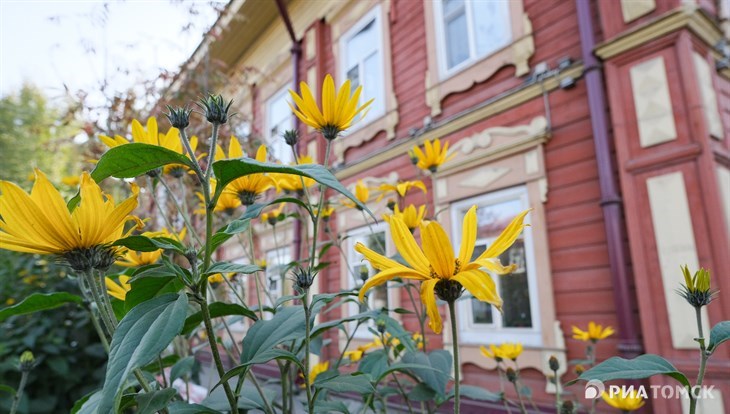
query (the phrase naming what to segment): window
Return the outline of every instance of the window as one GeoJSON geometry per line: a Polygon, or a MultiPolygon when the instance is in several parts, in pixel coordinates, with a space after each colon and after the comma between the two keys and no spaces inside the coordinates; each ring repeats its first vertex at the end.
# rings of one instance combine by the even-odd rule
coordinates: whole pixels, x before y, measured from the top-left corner
{"type": "Polygon", "coordinates": [[[489,55],[506,46],[511,42],[510,11],[509,0],[472,1],[468,0],[442,0],[434,6],[439,35],[440,49],[442,53],[440,57],[441,74],[447,76],[469,65],[479,59],[489,55]]]}
{"type": "Polygon", "coordinates": [[[362,85],[363,89],[359,99],[361,104],[370,99],[374,99],[369,110],[362,121],[354,126],[364,125],[371,121],[376,119],[384,114],[385,91],[384,80],[383,48],[380,6],[376,6],[343,36],[340,42],[341,63],[342,73],[345,78],[350,80],[352,91],[362,85]]]}
{"type": "Polygon", "coordinates": [[[266,254],[266,258],[267,264],[265,274],[265,279],[262,287],[266,306],[273,306],[280,297],[284,296],[284,284],[291,260],[291,255],[289,247],[278,248],[280,249],[269,250],[266,254]]]}
{"type": "MultiPolygon", "coordinates": [[[[350,288],[355,288],[363,285],[361,274],[367,273],[368,277],[374,276],[377,272],[368,261],[364,260],[362,255],[354,250],[355,245],[359,242],[378,253],[385,255],[388,250],[387,247],[386,227],[383,222],[373,227],[371,232],[370,227],[365,227],[354,230],[348,233],[349,246],[348,247],[348,262],[350,267],[348,276],[350,288]]],[[[389,307],[388,287],[386,283],[370,290],[367,297],[369,310],[379,310],[389,307]]],[[[371,337],[366,325],[361,325],[354,337],[365,338],[371,337]]],[[[367,310],[364,305],[359,307],[355,304],[350,304],[350,314],[353,315],[367,310]]],[[[355,329],[356,323],[351,323],[351,329],[355,329]]]]}
{"type": "MultiPolygon", "coordinates": [[[[541,340],[539,316],[531,234],[528,226],[512,247],[499,256],[503,264],[513,263],[517,265],[516,270],[509,275],[500,276],[492,274],[501,297],[504,301],[502,314],[488,304],[477,300],[466,293],[464,299],[459,301],[459,325],[466,343],[484,343],[486,333],[492,342],[521,342],[527,345],[540,345],[541,340]]],[[[520,187],[513,189],[503,190],[456,203],[452,208],[452,223],[461,223],[465,214],[472,205],[478,205],[477,216],[478,225],[476,246],[474,257],[482,253],[518,213],[529,207],[526,188],[520,187]]],[[[454,225],[454,240],[461,240],[461,225],[454,225]]]]}
{"type": "Polygon", "coordinates": [[[287,101],[289,97],[287,86],[270,98],[267,104],[266,129],[266,137],[271,156],[282,163],[287,164],[292,161],[292,153],[291,149],[286,143],[283,138],[283,133],[287,130],[293,129],[292,117],[292,113],[287,101]]]}

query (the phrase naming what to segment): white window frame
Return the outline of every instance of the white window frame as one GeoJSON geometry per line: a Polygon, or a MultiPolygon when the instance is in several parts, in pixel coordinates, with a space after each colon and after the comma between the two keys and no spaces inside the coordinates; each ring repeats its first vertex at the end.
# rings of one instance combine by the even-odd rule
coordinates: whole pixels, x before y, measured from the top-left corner
{"type": "MultiPolygon", "coordinates": [[[[265,136],[270,155],[285,164],[287,164],[293,161],[293,155],[286,144],[282,135],[285,131],[279,131],[279,135],[273,136],[272,137],[271,130],[274,125],[272,121],[272,107],[274,102],[281,100],[287,103],[288,91],[292,86],[287,85],[268,98],[266,102],[265,132],[265,136]],[[281,145],[280,149],[283,148],[284,154],[278,154],[277,145],[281,145]],[[286,158],[281,156],[285,154],[286,158]]],[[[294,129],[294,122],[292,113],[289,110],[287,117],[289,118],[290,129],[294,129]]]]}
{"type": "MultiPolygon", "coordinates": [[[[339,67],[343,83],[347,78],[348,67],[346,63],[347,51],[347,45],[350,40],[373,20],[375,24],[373,28],[376,38],[376,53],[380,53],[380,75],[381,85],[380,96],[374,97],[360,97],[361,104],[371,98],[375,98],[365,118],[356,123],[345,135],[349,135],[375,120],[383,116],[386,111],[386,93],[385,88],[386,82],[385,78],[386,74],[385,67],[383,32],[381,6],[377,4],[367,13],[359,19],[357,23],[350,28],[339,40],[339,67]]],[[[363,85],[363,60],[358,62],[360,80],[360,85],[363,85]]]]}
{"type": "MultiPolygon", "coordinates": [[[[274,263],[279,263],[280,259],[284,258],[284,262],[279,265],[286,265],[292,261],[290,246],[283,246],[285,247],[276,248],[266,251],[267,269],[264,273],[265,279],[262,288],[270,292],[269,281],[270,275],[273,279],[277,279],[277,292],[276,301],[284,295],[284,284],[286,279],[285,275],[277,274],[279,275],[272,275],[268,272],[275,266],[271,258],[275,258],[276,262],[274,263]]],[[[273,307],[275,303],[271,303],[269,299],[269,294],[263,293],[264,297],[263,300],[265,306],[273,307]]]]}
{"type": "MultiPolygon", "coordinates": [[[[351,289],[364,285],[359,278],[359,274],[354,270],[363,265],[367,266],[370,271],[371,278],[376,272],[367,260],[360,261],[360,254],[354,250],[355,244],[362,238],[374,233],[383,232],[385,241],[385,254],[389,255],[391,250],[389,232],[389,227],[386,222],[381,221],[371,227],[365,226],[350,230],[347,233],[348,246],[347,253],[348,265],[351,267],[347,274],[348,286],[351,289]],[[355,272],[354,277],[350,272],[355,272]],[[353,279],[357,278],[357,283],[353,279]]],[[[370,320],[368,324],[362,324],[352,336],[356,339],[372,339],[372,333],[369,332],[368,327],[376,328],[373,320],[370,320]]],[[[393,305],[390,282],[386,282],[385,286],[387,293],[387,308],[391,309],[393,305]]],[[[348,315],[354,315],[360,313],[359,305],[351,302],[348,306],[348,315]]],[[[372,311],[372,294],[366,296],[368,301],[368,306],[372,311]]],[[[350,322],[349,326],[350,332],[357,326],[357,322],[350,322]]]]}
{"type": "Polygon", "coordinates": [[[473,12],[472,0],[465,0],[464,4],[469,50],[469,57],[465,60],[451,68],[448,68],[448,60],[446,40],[446,31],[443,10],[443,0],[434,0],[433,4],[435,23],[439,72],[439,77],[442,81],[471,66],[475,63],[493,54],[507,46],[514,41],[512,31],[510,1],[522,1],[520,0],[506,0],[503,2],[506,9],[507,15],[504,21],[511,39],[504,45],[502,45],[490,53],[479,55],[476,49],[475,30],[472,16],[473,12]]]}
{"type": "MultiPolygon", "coordinates": [[[[474,323],[473,319],[471,295],[467,291],[457,303],[457,312],[461,315],[458,319],[460,335],[465,344],[477,344],[484,345],[486,341],[490,343],[519,342],[528,346],[543,346],[541,327],[539,300],[537,286],[537,279],[534,242],[531,231],[531,227],[525,227],[523,234],[528,287],[530,298],[530,304],[532,327],[528,328],[519,328],[501,327],[502,319],[499,311],[493,311],[493,324],[487,324],[474,323]]],[[[503,190],[499,190],[460,201],[452,204],[451,208],[452,234],[452,240],[461,240],[462,221],[463,217],[458,213],[474,205],[478,207],[514,200],[520,200],[522,210],[529,208],[528,189],[524,186],[520,186],[503,190]]],[[[498,291],[500,286],[499,278],[508,276],[491,275],[495,281],[498,291]]],[[[487,239],[478,239],[476,245],[484,244],[492,241],[487,239]]],[[[529,214],[524,222],[529,224],[529,214]]]]}

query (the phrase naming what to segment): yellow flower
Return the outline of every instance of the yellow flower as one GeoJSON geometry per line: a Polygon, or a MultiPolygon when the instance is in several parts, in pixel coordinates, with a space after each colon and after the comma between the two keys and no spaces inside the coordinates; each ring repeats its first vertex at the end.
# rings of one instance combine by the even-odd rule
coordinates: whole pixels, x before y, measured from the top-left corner
{"type": "Polygon", "coordinates": [[[388,223],[393,216],[399,217],[406,225],[410,231],[411,231],[420,226],[423,221],[426,211],[426,205],[421,205],[417,210],[414,205],[410,204],[402,212],[396,203],[393,214],[384,214],[383,219],[388,223]]]}
{"type": "Polygon", "coordinates": [[[71,187],[75,187],[79,185],[80,183],[80,178],[77,176],[66,176],[61,179],[61,181],[63,184],[71,187]]]}
{"type": "Polygon", "coordinates": [[[356,244],[355,249],[364,256],[379,273],[368,279],[359,292],[359,300],[363,301],[366,292],[371,288],[382,284],[396,277],[421,280],[421,299],[426,308],[429,319],[429,325],[436,334],[442,331],[442,324],[434,293],[439,292],[439,297],[446,300],[456,300],[454,292],[460,295],[462,287],[469,291],[478,299],[501,309],[502,300],[490,275],[481,268],[500,274],[510,273],[516,266],[503,266],[498,257],[513,244],[524,227],[524,218],[529,210],[520,213],[482,254],[472,261],[477,234],[476,206],[473,206],[464,217],[461,244],[458,256],[455,256],[449,237],[438,222],[432,221],[421,225],[422,248],[418,246],[413,236],[401,218],[393,216],[389,222],[391,235],[398,251],[409,266],[402,265],[398,262],[371,250],[361,243],[356,244]],[[446,293],[452,295],[445,298],[446,293]]]}
{"type": "MultiPolygon", "coordinates": [[[[122,253],[121,259],[116,261],[116,264],[125,267],[136,267],[153,264],[159,260],[163,253],[164,249],[160,249],[150,252],[139,252],[131,250],[127,250],[122,253]]],[[[156,232],[146,232],[141,235],[149,238],[156,237],[164,237],[174,239],[178,241],[182,241],[186,234],[186,228],[183,228],[179,234],[171,233],[166,229],[156,232]]]]}
{"type": "Polygon", "coordinates": [[[480,347],[481,352],[485,357],[497,360],[506,359],[516,360],[518,356],[522,353],[523,349],[522,344],[518,343],[504,343],[498,346],[492,345],[491,344],[488,350],[484,345],[480,347]]]}
{"type": "Polygon", "coordinates": [[[116,206],[111,196],[104,194],[88,173],[84,172],[81,177],[80,203],[73,212],[69,212],[66,203],[58,191],[40,170],[36,169],[36,179],[30,195],[14,184],[6,181],[0,181],[0,218],[0,245],[3,249],[29,253],[65,255],[68,260],[90,249],[109,245],[124,235],[124,224],[130,220],[134,220],[141,226],[141,221],[130,214],[137,206],[138,187],[132,185],[133,195],[116,206]]]}
{"type": "Polygon", "coordinates": [[[596,324],[592,321],[588,324],[588,329],[584,331],[575,326],[572,327],[573,334],[573,338],[583,341],[591,341],[595,343],[599,340],[604,339],[614,334],[615,332],[613,328],[608,326],[604,329],[602,325],[596,324]]]}
{"type": "Polygon", "coordinates": [[[358,348],[358,349],[345,352],[344,357],[348,358],[350,362],[358,362],[362,357],[364,353],[364,351],[358,348]]]}
{"type": "Polygon", "coordinates": [[[8,298],[5,302],[5,303],[7,306],[11,306],[15,304],[16,302],[14,298],[8,298]]]}
{"type": "Polygon", "coordinates": [[[713,300],[717,293],[716,291],[711,291],[711,278],[710,271],[703,268],[701,268],[692,276],[687,266],[681,267],[686,284],[677,290],[678,294],[684,298],[691,305],[697,308],[708,305],[713,300]]]}
{"type": "MultiPolygon", "coordinates": [[[[356,185],[354,194],[356,199],[360,201],[360,202],[364,204],[368,202],[369,196],[369,191],[368,187],[364,184],[362,180],[358,180],[356,185]]],[[[344,199],[343,203],[346,207],[361,209],[354,202],[348,199],[344,199]]]]}
{"type": "Polygon", "coordinates": [[[423,151],[417,146],[413,146],[413,152],[416,156],[418,160],[417,167],[423,170],[428,170],[435,173],[442,164],[452,159],[456,154],[448,155],[448,150],[449,144],[447,141],[442,148],[439,138],[432,141],[425,141],[423,151]]]}
{"type": "Polygon", "coordinates": [[[260,214],[260,219],[262,223],[267,223],[271,225],[275,225],[279,217],[282,213],[285,206],[285,203],[280,203],[278,207],[268,212],[264,212],[260,214]]]}
{"type": "MultiPolygon", "coordinates": [[[[222,192],[217,201],[213,212],[223,212],[230,216],[234,213],[237,208],[241,206],[241,202],[238,196],[235,194],[227,192],[222,192]]],[[[195,194],[200,202],[200,207],[194,211],[195,214],[202,215],[206,215],[205,204],[205,199],[202,192],[196,192],[195,194]]],[[[211,178],[210,184],[211,194],[215,193],[217,182],[214,178],[211,178]]]]}
{"type": "MultiPolygon", "coordinates": [[[[151,117],[147,119],[146,128],[135,118],[132,122],[132,142],[159,146],[181,154],[187,154],[183,145],[177,128],[170,128],[165,134],[159,133],[157,121],[155,117],[151,117]]],[[[101,134],[98,138],[110,148],[130,143],[128,139],[118,135],[113,138],[101,134]]],[[[187,169],[185,166],[176,164],[168,164],[163,168],[163,172],[175,174],[177,170],[182,172],[182,168],[187,169]]],[[[198,139],[195,135],[189,139],[193,153],[197,149],[198,139]]],[[[189,154],[186,155],[190,158],[189,154]]]]}
{"type": "MultiPolygon", "coordinates": [[[[210,275],[208,278],[209,283],[223,283],[224,281],[224,275],[220,273],[215,273],[217,274],[210,275]]],[[[230,280],[233,276],[236,273],[226,273],[225,275],[225,279],[230,280]]]]}
{"type": "Polygon", "coordinates": [[[358,107],[359,98],[363,87],[359,86],[351,97],[350,90],[350,80],[346,81],[335,94],[334,78],[328,74],[324,81],[321,94],[322,108],[321,112],[308,85],[304,82],[300,82],[301,96],[291,90],[289,92],[296,105],[296,109],[290,102],[291,109],[302,122],[322,133],[326,139],[332,140],[336,138],[339,133],[347,129],[356,121],[355,117],[363,111],[362,119],[373,100],[370,100],[358,107]]]}
{"type": "Polygon", "coordinates": [[[417,349],[422,350],[424,345],[424,340],[423,335],[422,335],[419,333],[414,333],[412,336],[412,338],[416,345],[417,349]]]}
{"type": "Polygon", "coordinates": [[[127,292],[131,290],[131,286],[129,283],[130,277],[125,275],[120,275],[118,279],[119,279],[119,284],[115,283],[113,279],[109,277],[105,277],[105,282],[108,294],[113,297],[122,301],[124,301],[126,297],[127,292]]]}
{"type": "MultiPolygon", "coordinates": [[[[285,191],[294,192],[298,192],[303,191],[303,183],[308,188],[312,186],[317,182],[314,179],[307,177],[292,174],[276,173],[271,175],[275,182],[277,192],[285,191]]],[[[297,165],[314,164],[314,161],[312,157],[308,155],[299,156],[299,163],[292,163],[289,165],[297,165]]]]}
{"type": "Polygon", "coordinates": [[[315,382],[316,377],[320,374],[321,374],[325,372],[329,369],[329,361],[324,361],[326,362],[321,362],[316,364],[310,368],[309,379],[309,383],[310,385],[315,382]]]}
{"type": "MultiPolygon", "coordinates": [[[[324,221],[328,221],[335,210],[334,207],[329,206],[325,206],[322,210],[320,216],[324,221]]],[[[317,213],[317,211],[314,212],[317,213]]]]}
{"type": "Polygon", "coordinates": [[[265,258],[263,258],[261,259],[255,260],[255,264],[259,266],[262,270],[266,270],[267,266],[267,262],[265,258]]]}
{"type": "Polygon", "coordinates": [[[417,188],[423,191],[423,193],[428,193],[425,185],[422,181],[418,180],[413,181],[405,181],[399,182],[395,184],[381,184],[377,189],[383,193],[378,197],[377,201],[379,201],[384,197],[387,192],[393,192],[397,193],[401,197],[405,197],[408,191],[409,191],[413,188],[417,188]]]}
{"type": "Polygon", "coordinates": [[[643,406],[646,403],[637,390],[633,390],[626,393],[620,392],[612,393],[610,394],[604,391],[602,395],[603,400],[612,407],[625,411],[633,411],[637,410],[643,406]]]}
{"type": "MultiPolygon", "coordinates": [[[[247,206],[253,204],[258,197],[267,190],[275,185],[272,178],[262,173],[256,173],[237,178],[229,184],[223,192],[234,195],[240,199],[241,203],[247,206]]],[[[255,159],[260,162],[265,162],[267,157],[267,151],[265,146],[261,145],[258,149],[255,159]]],[[[229,158],[241,158],[232,156],[233,146],[229,150],[229,158]]],[[[232,138],[232,145],[234,141],[232,138]]]]}

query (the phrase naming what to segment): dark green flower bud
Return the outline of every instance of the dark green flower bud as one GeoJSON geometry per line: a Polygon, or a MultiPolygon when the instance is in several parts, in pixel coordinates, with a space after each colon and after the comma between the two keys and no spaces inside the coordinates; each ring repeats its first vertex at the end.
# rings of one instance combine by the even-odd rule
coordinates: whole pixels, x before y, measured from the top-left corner
{"type": "Polygon", "coordinates": [[[312,285],[316,274],[307,269],[300,267],[294,270],[294,285],[298,292],[302,293],[307,291],[312,285]]]}
{"type": "Polygon", "coordinates": [[[552,371],[558,371],[560,367],[559,361],[558,360],[555,356],[551,356],[549,359],[549,366],[552,371]]]}
{"type": "Polygon", "coordinates": [[[228,114],[233,101],[232,100],[226,103],[221,95],[215,95],[211,94],[206,98],[201,99],[197,105],[204,110],[204,114],[208,122],[217,125],[221,125],[227,123],[228,119],[236,114],[228,114]]]}
{"type": "Polygon", "coordinates": [[[560,410],[560,414],[572,414],[575,412],[575,408],[573,402],[569,400],[568,400],[561,402],[560,410]]]}
{"type": "Polygon", "coordinates": [[[506,369],[506,376],[509,382],[514,383],[517,381],[517,374],[515,370],[512,368],[510,367],[506,369]]]}
{"type": "Polygon", "coordinates": [[[169,112],[165,114],[172,126],[176,128],[181,130],[187,128],[189,125],[189,119],[193,109],[190,109],[186,106],[181,108],[179,107],[173,107],[167,104],[167,108],[169,112]]]}
{"type": "Polygon", "coordinates": [[[292,147],[298,143],[299,139],[299,134],[297,130],[287,130],[283,133],[283,137],[287,145],[292,146],[292,147]]]}
{"type": "Polygon", "coordinates": [[[369,278],[369,270],[366,265],[365,267],[364,265],[359,267],[359,275],[361,280],[364,282],[369,278]]]}

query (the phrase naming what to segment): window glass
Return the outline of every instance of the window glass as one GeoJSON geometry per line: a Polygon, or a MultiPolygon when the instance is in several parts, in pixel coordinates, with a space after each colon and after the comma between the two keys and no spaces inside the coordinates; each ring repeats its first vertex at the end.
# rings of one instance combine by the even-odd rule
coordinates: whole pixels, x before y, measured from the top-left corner
{"type": "Polygon", "coordinates": [[[509,44],[511,36],[509,0],[491,0],[487,1],[477,0],[442,0],[440,11],[437,15],[442,32],[444,53],[442,57],[446,71],[450,71],[458,66],[465,65],[491,54],[509,44]]]}
{"type": "Polygon", "coordinates": [[[269,293],[264,292],[266,304],[270,306],[274,305],[278,299],[282,297],[284,293],[284,283],[288,269],[288,266],[291,261],[290,249],[287,247],[268,251],[266,255],[267,264],[265,274],[266,278],[263,284],[262,288],[269,293]]]}
{"type": "Polygon", "coordinates": [[[359,86],[363,87],[360,97],[360,105],[370,99],[374,99],[362,122],[355,125],[365,125],[368,120],[373,120],[382,115],[384,111],[384,73],[382,51],[382,39],[379,6],[364,17],[361,22],[355,25],[355,32],[345,35],[342,40],[343,72],[346,78],[350,80],[352,92],[359,86]]]}
{"type": "Polygon", "coordinates": [[[287,88],[284,89],[272,97],[269,101],[267,107],[267,125],[266,136],[271,156],[275,159],[285,164],[291,162],[293,157],[291,150],[284,140],[282,135],[287,130],[293,129],[292,114],[291,110],[287,102],[288,99],[287,88]]]}

